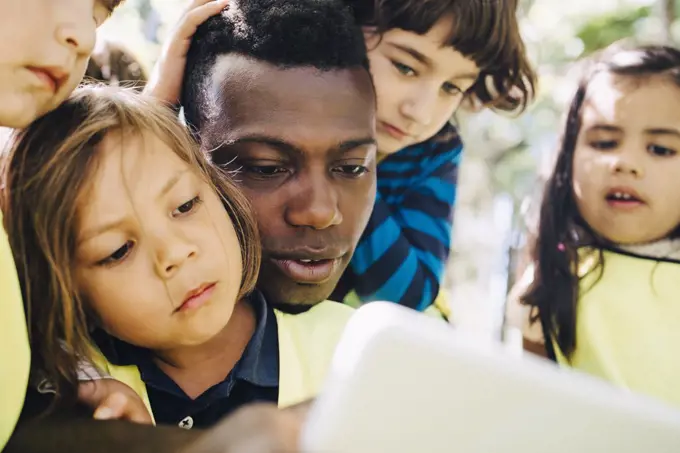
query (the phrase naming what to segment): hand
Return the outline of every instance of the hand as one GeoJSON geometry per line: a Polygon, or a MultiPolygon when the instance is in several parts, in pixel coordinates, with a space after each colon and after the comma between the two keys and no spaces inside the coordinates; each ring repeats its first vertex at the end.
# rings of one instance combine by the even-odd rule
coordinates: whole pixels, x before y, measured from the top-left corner
{"type": "Polygon", "coordinates": [[[193,36],[199,26],[209,18],[221,12],[228,4],[229,0],[192,0],[182,15],[169,37],[158,61],[155,66],[150,79],[143,92],[173,105],[178,105],[181,92],[187,57],[193,36]]]}
{"type": "Polygon", "coordinates": [[[123,383],[114,379],[108,378],[89,381],[80,381],[78,391],[78,400],[94,410],[94,418],[98,420],[111,420],[118,419],[143,424],[153,424],[153,421],[144,403],[134,390],[123,383]]]}
{"type": "Polygon", "coordinates": [[[299,437],[301,428],[304,421],[304,411],[296,410],[279,410],[275,405],[259,403],[246,406],[240,409],[203,434],[198,440],[181,452],[183,453],[299,453],[299,437]]]}

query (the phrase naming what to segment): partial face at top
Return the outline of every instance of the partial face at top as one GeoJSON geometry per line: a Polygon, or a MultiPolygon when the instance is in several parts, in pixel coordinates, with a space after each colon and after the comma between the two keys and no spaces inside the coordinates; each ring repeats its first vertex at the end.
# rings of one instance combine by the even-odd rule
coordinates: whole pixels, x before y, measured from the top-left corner
{"type": "Polygon", "coordinates": [[[405,147],[430,139],[450,120],[463,99],[465,93],[476,81],[480,71],[475,63],[452,47],[443,45],[452,27],[451,19],[442,19],[423,35],[399,29],[391,29],[381,36],[372,35],[370,28],[365,31],[371,70],[377,93],[378,106],[377,115],[377,132],[379,152],[383,154],[391,154],[405,147]]]}
{"type": "Polygon", "coordinates": [[[225,55],[215,65],[210,93],[209,119],[200,130],[203,149],[212,153],[213,161],[242,171],[237,178],[255,210],[262,239],[263,259],[258,286],[273,304],[312,305],[324,300],[330,295],[348,264],[372,210],[376,187],[375,164],[376,160],[374,94],[369,74],[362,68],[321,72],[313,67],[283,69],[238,55],[225,55]]]}
{"type": "Polygon", "coordinates": [[[53,109],[65,100],[82,79],[85,72],[89,56],[94,46],[96,29],[110,14],[110,2],[95,0],[0,0],[0,16],[2,23],[0,30],[0,126],[21,128],[26,126],[35,119],[53,109]]]}

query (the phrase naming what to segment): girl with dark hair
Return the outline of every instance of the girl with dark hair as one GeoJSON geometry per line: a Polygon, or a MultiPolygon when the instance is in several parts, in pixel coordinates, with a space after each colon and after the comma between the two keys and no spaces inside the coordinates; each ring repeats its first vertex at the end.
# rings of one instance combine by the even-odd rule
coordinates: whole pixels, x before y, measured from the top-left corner
{"type": "Polygon", "coordinates": [[[607,50],[589,67],[572,100],[554,170],[547,183],[542,203],[537,237],[533,249],[533,280],[521,301],[532,308],[532,322],[540,322],[544,342],[526,342],[527,349],[538,350],[559,363],[609,380],[616,384],[679,404],[680,361],[669,360],[669,347],[680,343],[680,306],[677,302],[680,286],[680,204],[674,196],[680,189],[680,52],[672,47],[655,46],[626,50],[615,46],[607,50]]]}

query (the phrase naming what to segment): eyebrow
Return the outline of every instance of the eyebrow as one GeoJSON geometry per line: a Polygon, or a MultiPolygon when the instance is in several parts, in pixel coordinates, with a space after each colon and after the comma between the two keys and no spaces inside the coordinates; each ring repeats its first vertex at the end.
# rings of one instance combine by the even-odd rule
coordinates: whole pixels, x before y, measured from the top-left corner
{"type": "MultiPolygon", "coordinates": [[[[434,62],[428,57],[422,53],[412,47],[396,43],[390,43],[391,46],[403,52],[408,54],[415,59],[424,65],[430,68],[434,67],[434,62]]],[[[459,80],[464,79],[468,79],[477,80],[480,74],[472,73],[462,73],[454,76],[453,79],[459,80]]]]}
{"type": "MultiPolygon", "coordinates": [[[[253,143],[264,144],[287,154],[304,154],[303,150],[297,146],[277,138],[265,135],[256,134],[254,135],[239,137],[238,139],[225,143],[227,147],[240,144],[249,143],[253,143]]],[[[376,138],[370,137],[365,138],[348,140],[339,143],[332,148],[335,153],[341,154],[363,146],[377,146],[376,138]]]]}
{"type": "MultiPolygon", "coordinates": [[[[118,228],[127,222],[127,216],[119,219],[100,225],[85,231],[78,242],[81,243],[85,242],[106,232],[118,228]]],[[[178,172],[165,183],[159,192],[157,199],[167,194],[189,170],[185,169],[178,172]]]]}
{"type": "Polygon", "coordinates": [[[618,133],[623,132],[621,128],[616,126],[605,124],[597,124],[590,127],[585,131],[589,132],[593,131],[614,132],[618,133]]]}
{"type": "Polygon", "coordinates": [[[668,135],[673,136],[677,138],[680,138],[680,131],[677,130],[672,128],[652,128],[644,130],[646,131],[644,132],[649,135],[668,135]]]}
{"type": "MultiPolygon", "coordinates": [[[[648,128],[644,130],[644,134],[651,135],[668,135],[680,138],[680,131],[672,128],[648,128]]],[[[586,130],[589,131],[600,131],[617,133],[621,133],[622,129],[618,126],[602,124],[598,124],[591,127],[586,130]]]]}

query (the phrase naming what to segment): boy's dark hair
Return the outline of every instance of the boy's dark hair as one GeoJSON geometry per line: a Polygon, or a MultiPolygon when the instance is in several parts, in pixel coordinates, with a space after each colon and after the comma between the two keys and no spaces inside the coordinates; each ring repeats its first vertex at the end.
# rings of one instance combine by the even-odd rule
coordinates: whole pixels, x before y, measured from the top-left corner
{"type": "Polygon", "coordinates": [[[520,35],[517,17],[518,0],[343,0],[353,9],[356,20],[361,26],[376,27],[376,33],[381,34],[396,28],[424,35],[441,19],[452,19],[451,33],[443,44],[453,47],[465,56],[473,60],[481,70],[479,79],[468,92],[472,99],[499,110],[512,111],[523,111],[535,93],[536,75],[527,58],[524,44],[520,35]]]}
{"type": "MultiPolygon", "coordinates": [[[[556,359],[554,345],[568,359],[576,348],[576,318],[580,279],[577,274],[579,261],[579,247],[592,246],[599,250],[617,246],[593,231],[579,214],[573,190],[573,167],[574,155],[581,127],[581,116],[589,84],[597,74],[607,73],[637,81],[649,80],[651,76],[663,77],[680,88],[680,50],[665,46],[648,46],[631,49],[622,48],[616,43],[591,59],[579,84],[568,111],[559,149],[553,171],[545,186],[539,218],[538,233],[531,250],[534,267],[534,281],[521,299],[524,304],[532,307],[533,316],[532,322],[541,321],[547,354],[551,358],[556,359]]],[[[600,250],[597,264],[591,270],[602,273],[604,264],[603,256],[600,250]]],[[[669,235],[674,238],[680,237],[680,226],[669,235]]]]}
{"type": "Polygon", "coordinates": [[[182,94],[182,103],[188,123],[197,128],[201,126],[201,115],[206,103],[205,88],[218,56],[235,52],[282,68],[311,67],[324,71],[362,67],[368,70],[368,60],[362,31],[356,24],[349,9],[338,0],[233,0],[222,13],[213,17],[200,26],[195,34],[188,54],[182,94]]]}

